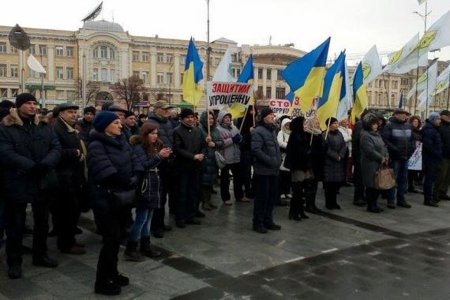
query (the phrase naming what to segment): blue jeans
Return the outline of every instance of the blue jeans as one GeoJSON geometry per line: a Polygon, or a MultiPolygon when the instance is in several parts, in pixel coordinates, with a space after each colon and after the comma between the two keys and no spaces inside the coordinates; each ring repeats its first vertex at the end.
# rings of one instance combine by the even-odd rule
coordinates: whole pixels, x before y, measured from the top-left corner
{"type": "Polygon", "coordinates": [[[388,192],[388,202],[393,203],[397,198],[397,203],[401,203],[405,202],[405,196],[404,196],[407,186],[408,163],[408,160],[392,160],[391,165],[394,171],[397,183],[397,187],[392,188],[388,192]]]}
{"type": "Polygon", "coordinates": [[[132,241],[137,241],[142,237],[146,237],[150,236],[150,226],[152,218],[153,213],[153,209],[136,207],[136,217],[129,234],[129,240],[132,241]]]}

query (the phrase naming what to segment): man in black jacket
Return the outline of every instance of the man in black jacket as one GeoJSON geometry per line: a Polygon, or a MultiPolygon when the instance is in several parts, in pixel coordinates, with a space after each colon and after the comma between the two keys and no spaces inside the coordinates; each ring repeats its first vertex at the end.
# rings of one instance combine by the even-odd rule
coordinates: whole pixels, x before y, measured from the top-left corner
{"type": "Polygon", "coordinates": [[[176,227],[183,228],[188,224],[198,225],[202,223],[196,218],[197,213],[199,199],[201,163],[203,161],[206,150],[206,142],[201,130],[195,126],[196,119],[192,110],[186,108],[181,111],[180,115],[181,123],[174,131],[174,139],[175,165],[179,178],[179,195],[176,207],[176,227]]]}
{"type": "Polygon", "coordinates": [[[62,154],[61,159],[56,169],[58,176],[58,185],[57,197],[53,214],[53,218],[58,238],[57,244],[61,252],[69,254],[84,254],[85,252],[81,244],[76,243],[75,236],[77,229],[77,225],[81,210],[80,205],[84,197],[83,193],[87,175],[85,160],[87,155],[86,146],[79,133],[73,126],[76,126],[78,106],[69,103],[65,103],[58,106],[59,114],[54,124],[54,130],[57,135],[62,148],[62,154]]]}
{"type": "Polygon", "coordinates": [[[446,195],[450,184],[450,110],[444,110],[440,113],[441,119],[441,125],[439,129],[443,147],[443,158],[438,165],[437,170],[437,178],[435,184],[435,194],[436,196],[435,201],[444,200],[450,200],[450,196],[446,195]]]}
{"type": "Polygon", "coordinates": [[[79,130],[80,137],[87,145],[90,131],[92,130],[92,122],[94,118],[96,113],[96,109],[92,106],[89,106],[83,109],[83,117],[80,121],[79,120],[75,126],[75,129],[79,130]]]}
{"type": "Polygon", "coordinates": [[[33,243],[33,265],[55,268],[59,263],[47,256],[48,212],[48,178],[52,169],[56,167],[61,155],[61,147],[55,134],[50,126],[38,122],[36,115],[37,109],[37,100],[32,94],[24,93],[17,96],[16,101],[17,111],[13,110],[3,121],[3,126],[0,127],[0,161],[4,191],[6,227],[6,233],[7,237],[6,248],[9,278],[13,279],[20,278],[22,273],[21,267],[22,261],[22,242],[27,203],[32,203],[34,220],[33,243]]]}

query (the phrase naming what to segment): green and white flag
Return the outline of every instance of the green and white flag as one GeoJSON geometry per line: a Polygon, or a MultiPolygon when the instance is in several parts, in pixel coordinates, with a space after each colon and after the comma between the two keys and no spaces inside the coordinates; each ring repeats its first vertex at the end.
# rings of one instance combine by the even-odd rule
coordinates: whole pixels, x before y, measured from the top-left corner
{"type": "Polygon", "coordinates": [[[436,87],[435,88],[434,95],[436,95],[442,92],[449,87],[450,79],[450,64],[445,70],[441,72],[441,73],[437,79],[436,87]]]}
{"type": "Polygon", "coordinates": [[[428,0],[418,0],[419,5],[420,5],[426,2],[428,0]]]}
{"type": "Polygon", "coordinates": [[[407,93],[406,99],[408,99],[412,97],[416,92],[421,92],[425,90],[427,86],[427,82],[430,73],[437,72],[437,63],[435,63],[427,69],[418,79],[411,90],[407,93]]]}
{"type": "Polygon", "coordinates": [[[399,74],[397,69],[412,52],[413,52],[417,45],[419,41],[419,34],[417,33],[414,37],[409,40],[402,48],[388,55],[389,60],[387,65],[385,66],[383,70],[384,72],[393,73],[399,74]]]}
{"type": "Polygon", "coordinates": [[[367,84],[372,81],[379,75],[383,72],[382,66],[378,53],[376,45],[374,45],[367,53],[362,60],[362,65],[364,81],[364,84],[367,84]]]}
{"type": "Polygon", "coordinates": [[[418,109],[421,110],[425,110],[428,105],[428,107],[432,104],[433,100],[434,93],[437,82],[437,63],[436,61],[433,65],[428,68],[428,84],[425,80],[426,87],[425,85],[425,88],[418,98],[419,102],[418,109]]]}

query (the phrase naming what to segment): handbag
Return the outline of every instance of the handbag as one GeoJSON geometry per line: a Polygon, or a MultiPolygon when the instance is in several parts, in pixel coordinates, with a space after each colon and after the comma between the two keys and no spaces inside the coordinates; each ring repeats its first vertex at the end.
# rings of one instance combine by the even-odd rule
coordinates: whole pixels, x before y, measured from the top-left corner
{"type": "Polygon", "coordinates": [[[122,191],[111,191],[112,201],[113,201],[113,205],[115,208],[119,208],[130,207],[135,205],[136,196],[136,192],[135,188],[130,190],[122,191]]]}
{"type": "Polygon", "coordinates": [[[217,165],[220,168],[218,169],[223,169],[226,165],[226,163],[225,158],[221,155],[219,151],[215,151],[214,154],[215,154],[215,158],[217,165]]]}
{"type": "Polygon", "coordinates": [[[394,170],[383,164],[379,168],[376,172],[375,175],[375,188],[379,190],[388,190],[396,186],[396,182],[394,170]]]}

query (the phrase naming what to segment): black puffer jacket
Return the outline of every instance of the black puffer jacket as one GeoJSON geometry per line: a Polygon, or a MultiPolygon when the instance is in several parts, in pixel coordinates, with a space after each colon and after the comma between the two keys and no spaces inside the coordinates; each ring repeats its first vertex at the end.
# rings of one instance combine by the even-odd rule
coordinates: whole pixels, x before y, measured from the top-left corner
{"type": "MultiPolygon", "coordinates": [[[[325,154],[324,167],[324,175],[323,182],[331,182],[340,183],[345,181],[344,162],[344,157],[347,151],[347,147],[343,137],[339,130],[329,131],[327,137],[325,141],[326,150],[325,154]]],[[[326,133],[323,134],[326,135],[326,133]]]]}
{"type": "Polygon", "coordinates": [[[251,144],[251,148],[253,159],[254,174],[261,175],[278,175],[281,162],[281,154],[277,140],[275,129],[275,125],[269,125],[264,123],[260,123],[256,128],[252,136],[251,144]]]}
{"type": "Polygon", "coordinates": [[[441,125],[439,128],[439,133],[440,131],[441,138],[443,145],[443,157],[447,159],[450,159],[450,123],[443,120],[442,119],[441,125]]]}
{"type": "Polygon", "coordinates": [[[407,160],[413,153],[415,149],[415,143],[412,132],[412,126],[406,122],[402,122],[398,121],[395,117],[392,117],[384,128],[382,134],[383,139],[387,145],[389,153],[389,157],[394,160],[407,160]]]}
{"type": "Polygon", "coordinates": [[[300,170],[305,171],[311,169],[313,165],[311,151],[311,146],[303,127],[304,117],[297,117],[292,120],[291,125],[291,133],[287,144],[285,165],[291,170],[300,170]]]}
{"type": "Polygon", "coordinates": [[[18,203],[31,203],[43,194],[41,190],[46,188],[46,176],[50,170],[55,168],[59,161],[61,156],[61,146],[51,126],[43,123],[38,123],[37,118],[34,120],[20,118],[15,111],[3,119],[3,123],[0,127],[0,152],[1,178],[3,181],[3,198],[7,201],[18,203]],[[32,169],[38,163],[46,167],[38,174],[34,174],[32,169]]]}
{"type": "Polygon", "coordinates": [[[422,156],[424,165],[437,163],[441,161],[443,156],[443,144],[441,139],[441,135],[439,133],[439,128],[435,126],[428,120],[426,120],[425,124],[422,129],[422,133],[423,147],[422,151],[423,155],[422,156]]]}
{"type": "Polygon", "coordinates": [[[174,142],[175,164],[175,168],[184,170],[188,169],[192,170],[197,168],[201,168],[201,162],[195,161],[194,156],[201,153],[206,155],[206,146],[205,139],[206,137],[198,127],[191,127],[183,123],[179,123],[181,124],[174,130],[174,134],[173,138],[174,142]]]}

